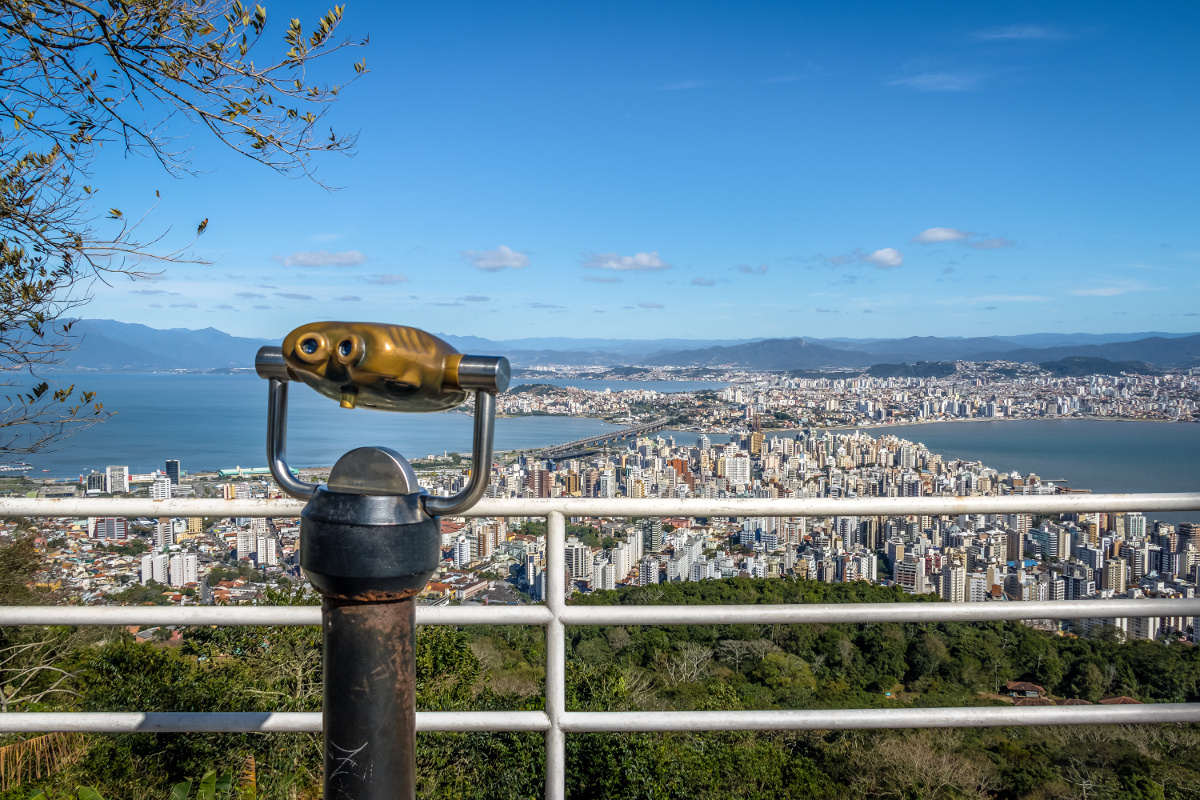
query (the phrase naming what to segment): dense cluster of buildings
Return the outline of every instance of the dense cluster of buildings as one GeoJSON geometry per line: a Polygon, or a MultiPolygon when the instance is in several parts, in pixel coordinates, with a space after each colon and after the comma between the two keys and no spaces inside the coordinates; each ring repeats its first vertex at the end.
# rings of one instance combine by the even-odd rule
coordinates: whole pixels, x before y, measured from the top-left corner
{"type": "MultiPolygon", "coordinates": [[[[721,430],[754,414],[769,419],[772,427],[850,426],[973,419],[1025,419],[1085,417],[1181,421],[1200,421],[1200,376],[1184,373],[1161,376],[1142,375],[1054,377],[1027,365],[1005,362],[959,363],[956,373],[943,377],[875,377],[837,374],[803,378],[775,372],[730,372],[713,375],[731,385],[718,392],[661,392],[641,389],[613,392],[543,384],[525,385],[499,399],[499,413],[591,416],[631,423],[671,413],[687,419],[696,429],[721,430]]],[[[562,373],[543,370],[528,381],[574,375],[578,368],[563,368],[562,373]]],[[[659,378],[670,378],[670,372],[654,373],[659,378]]]]}
{"type": "MultiPolygon", "coordinates": [[[[1193,597],[1200,558],[1197,526],[1150,520],[1140,513],[1045,516],[1009,515],[858,517],[854,516],[657,519],[575,518],[568,527],[566,593],[735,577],[802,578],[827,582],[865,581],[898,586],[913,594],[934,593],[951,602],[1008,602],[1125,597],[1193,597]]],[[[945,459],[920,444],[894,436],[814,428],[768,435],[758,425],[773,394],[731,388],[722,392],[753,420],[721,443],[702,433],[686,445],[669,436],[643,437],[591,455],[553,460],[522,454],[502,456],[493,463],[489,496],[519,498],[587,497],[822,498],[960,496],[1063,493],[1071,490],[1033,474],[999,473],[978,462],[945,459]]],[[[296,563],[300,527],[295,519],[127,519],[113,517],[35,521],[47,558],[38,582],[66,603],[147,602],[147,589],[162,593],[151,601],[176,603],[251,602],[282,578],[303,581],[296,563]]],[[[426,602],[473,602],[497,586],[510,587],[534,601],[546,598],[545,532],[539,520],[514,518],[442,520],[442,567],[426,590],[426,602]]],[[[139,476],[118,465],[81,477],[76,491],[119,495],[260,498],[279,496],[273,482],[259,470],[186,476],[174,460],[163,471],[139,476]]],[[[1110,627],[1133,639],[1194,632],[1192,618],[1119,619],[1099,618],[1072,622],[1082,633],[1110,627]]],[[[417,462],[421,484],[432,493],[458,492],[468,479],[465,465],[417,462]]],[[[12,524],[0,530],[0,540],[18,532],[12,524]]],[[[1004,412],[1030,406],[999,403],[1004,412]]]]}
{"type": "MultiPolygon", "coordinates": [[[[253,601],[282,577],[296,574],[292,562],[299,530],[297,520],[249,518],[159,518],[92,517],[81,519],[62,518],[9,522],[0,528],[0,542],[32,529],[46,556],[37,583],[62,601],[88,604],[126,601],[186,604],[253,601]],[[137,586],[147,591],[130,592],[137,586]]],[[[81,477],[77,490],[89,495],[139,496],[163,499],[179,496],[210,496],[238,499],[265,498],[274,492],[273,484],[257,475],[243,481],[226,482],[217,473],[185,477],[177,460],[167,460],[165,470],[143,475],[131,474],[126,466],[111,466],[81,477]]]]}
{"type": "MultiPolygon", "coordinates": [[[[899,586],[912,594],[935,593],[952,602],[999,602],[1126,597],[1193,597],[1200,558],[1199,526],[1148,520],[1143,514],[1098,514],[1038,518],[1024,513],[1003,515],[792,518],[779,516],[659,520],[575,519],[567,550],[568,591],[593,591],[631,585],[737,577],[797,577],[829,582],[867,581],[899,586]]],[[[810,430],[793,436],[769,436],[754,430],[717,444],[702,434],[693,445],[679,445],[671,438],[640,439],[615,452],[555,462],[523,457],[495,467],[492,495],[511,497],[892,497],[1054,494],[1072,491],[1034,475],[1002,474],[977,462],[947,461],[918,443],[888,435],[810,430]]],[[[522,520],[476,519],[442,536],[456,570],[502,572],[534,599],[545,598],[544,537],[514,534],[522,520]]],[[[1194,622],[1190,617],[1152,620],[1096,618],[1072,623],[1084,633],[1108,625],[1133,638],[1155,638],[1161,633],[1191,634],[1194,622]]],[[[431,491],[455,490],[462,476],[433,473],[425,478],[431,491]]]]}

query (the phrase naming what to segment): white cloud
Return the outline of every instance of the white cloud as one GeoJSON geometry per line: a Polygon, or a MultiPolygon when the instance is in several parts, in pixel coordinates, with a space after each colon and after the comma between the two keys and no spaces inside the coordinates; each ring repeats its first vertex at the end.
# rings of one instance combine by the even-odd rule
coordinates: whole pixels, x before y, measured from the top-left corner
{"type": "Polygon", "coordinates": [[[583,280],[589,282],[610,284],[621,283],[622,279],[615,276],[608,276],[590,275],[583,275],[583,280]]]}
{"type": "Polygon", "coordinates": [[[283,257],[272,257],[285,266],[319,267],[326,266],[355,266],[365,263],[367,257],[361,252],[353,250],[338,252],[332,252],[321,249],[313,251],[298,251],[283,257]]]}
{"type": "Polygon", "coordinates": [[[1046,26],[1033,24],[1013,24],[979,31],[974,34],[974,39],[989,41],[1004,41],[1045,40],[1066,38],[1066,34],[1059,30],[1046,26]]]}
{"type": "Polygon", "coordinates": [[[1015,246],[1015,242],[1009,239],[1002,237],[989,237],[967,242],[966,246],[976,249],[983,250],[1001,249],[1015,246]]]}
{"type": "Polygon", "coordinates": [[[988,250],[1005,248],[1015,246],[1015,242],[1004,237],[989,237],[984,233],[980,233],[945,227],[936,227],[926,229],[913,238],[911,242],[927,244],[957,242],[964,246],[981,250],[988,250]]]}
{"type": "Polygon", "coordinates": [[[491,300],[488,296],[474,295],[466,295],[457,299],[461,301],[472,302],[487,302],[491,300]]]}
{"type": "Polygon", "coordinates": [[[965,240],[976,234],[954,228],[940,227],[933,227],[923,231],[910,241],[920,243],[938,243],[965,240]]]}
{"type": "Polygon", "coordinates": [[[1069,290],[1071,295],[1093,297],[1112,297],[1138,291],[1144,291],[1150,288],[1146,284],[1136,281],[1125,281],[1104,286],[1069,290]]]}
{"type": "Polygon", "coordinates": [[[760,264],[757,268],[749,265],[743,264],[735,267],[736,270],[745,274],[766,274],[768,271],[768,264],[760,264]]]}
{"type": "Polygon", "coordinates": [[[899,267],[903,264],[903,256],[898,250],[889,247],[877,250],[870,254],[862,257],[863,261],[872,264],[881,269],[887,269],[899,267]]]}
{"type": "Polygon", "coordinates": [[[632,256],[621,256],[615,253],[592,254],[582,262],[584,267],[588,269],[602,269],[622,271],[656,271],[670,269],[672,265],[662,260],[656,250],[649,253],[639,252],[632,256]]]}
{"type": "Polygon", "coordinates": [[[975,89],[982,80],[982,76],[970,74],[936,73],[923,73],[893,80],[888,83],[894,86],[903,86],[925,92],[967,91],[975,89]]]}
{"type": "Polygon", "coordinates": [[[664,308],[664,305],[656,302],[638,302],[638,307],[646,309],[660,309],[664,308]]]}
{"type": "Polygon", "coordinates": [[[1048,302],[1051,298],[1043,296],[1029,295],[988,295],[975,297],[960,297],[946,298],[934,301],[938,305],[974,305],[984,303],[1007,302],[1048,302]]]}
{"type": "Polygon", "coordinates": [[[479,251],[471,250],[461,251],[461,255],[474,266],[485,271],[497,271],[507,268],[519,269],[529,266],[530,260],[527,254],[515,251],[505,245],[499,245],[496,249],[479,251]]]}
{"type": "Polygon", "coordinates": [[[365,279],[368,283],[380,285],[394,285],[408,282],[406,275],[400,274],[377,274],[365,279]]]}
{"type": "Polygon", "coordinates": [[[712,279],[703,277],[693,277],[690,284],[697,286],[711,286],[715,285],[716,281],[712,279]]]}

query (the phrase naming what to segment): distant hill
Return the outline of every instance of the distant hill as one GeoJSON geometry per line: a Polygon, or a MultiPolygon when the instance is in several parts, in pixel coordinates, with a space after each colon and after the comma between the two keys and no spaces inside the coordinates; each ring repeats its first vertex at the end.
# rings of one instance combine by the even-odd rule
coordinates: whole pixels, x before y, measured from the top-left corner
{"type": "MultiPolygon", "coordinates": [[[[903,365],[971,360],[1006,360],[1038,364],[1079,357],[1119,363],[1139,362],[1156,367],[1200,366],[1200,334],[1162,334],[1134,340],[1100,341],[1133,334],[1032,334],[1014,337],[916,337],[864,340],[795,338],[727,340],[637,339],[573,339],[556,337],[504,340],[442,335],[449,343],[468,353],[506,355],[516,367],[554,364],[607,367],[627,365],[708,367],[726,365],[752,369],[783,370],[857,369],[875,367],[883,371],[897,371],[903,365]],[[1020,346],[1019,341],[1068,341],[1051,347],[1020,346]]],[[[215,370],[252,367],[256,349],[275,340],[235,337],[211,327],[203,329],[155,329],[145,325],[108,320],[78,319],[72,332],[78,347],[66,355],[60,369],[93,369],[107,371],[215,370]]]]}
{"type": "Polygon", "coordinates": [[[199,330],[185,329],[155,329],[141,324],[87,319],[76,321],[70,333],[78,343],[75,349],[66,354],[59,369],[85,368],[106,371],[145,371],[183,369],[208,370],[235,367],[252,367],[258,348],[273,341],[235,337],[211,327],[199,330]]]}
{"type": "Polygon", "coordinates": [[[976,360],[980,354],[1020,349],[1020,346],[996,337],[956,338],[928,337],[910,337],[901,339],[877,340],[866,343],[836,344],[828,340],[820,343],[835,348],[867,353],[877,356],[876,361],[888,361],[914,363],[918,361],[976,360]]]}
{"type": "Polygon", "coordinates": [[[1081,345],[1104,344],[1116,342],[1126,342],[1156,337],[1167,338],[1183,338],[1194,334],[1186,333],[1171,333],[1153,331],[1149,332],[1093,334],[1079,333],[1041,333],[994,337],[1017,345],[1024,348],[1039,348],[1081,345]]]}
{"type": "Polygon", "coordinates": [[[725,364],[755,369],[777,370],[794,369],[810,369],[822,367],[868,366],[878,360],[869,354],[812,344],[806,340],[798,339],[773,339],[733,346],[722,346],[657,354],[646,361],[650,364],[664,366],[717,365],[725,364]]]}
{"type": "Polygon", "coordinates": [[[1070,357],[1087,357],[1119,362],[1126,361],[1138,361],[1159,366],[1184,367],[1200,366],[1200,333],[1178,338],[1151,337],[1134,341],[1089,345],[1064,346],[1045,348],[1030,348],[985,354],[981,358],[1038,363],[1058,360],[1070,357]]]}
{"type": "Polygon", "coordinates": [[[1054,375],[1064,377],[1074,377],[1090,375],[1118,375],[1124,373],[1148,375],[1161,374],[1142,361],[1114,362],[1103,358],[1072,356],[1053,362],[1042,362],[1038,366],[1054,375]]]}

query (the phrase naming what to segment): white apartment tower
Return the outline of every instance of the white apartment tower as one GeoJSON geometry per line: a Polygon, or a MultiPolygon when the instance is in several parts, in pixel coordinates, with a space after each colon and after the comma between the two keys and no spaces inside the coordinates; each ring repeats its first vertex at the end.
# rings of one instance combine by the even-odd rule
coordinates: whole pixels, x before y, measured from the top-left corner
{"type": "Polygon", "coordinates": [[[122,493],[127,493],[129,490],[129,470],[128,466],[108,466],[106,469],[106,491],[111,494],[122,493]]]}
{"type": "Polygon", "coordinates": [[[658,560],[655,556],[647,555],[640,560],[638,574],[638,586],[654,585],[659,583],[660,573],[658,560]]]}
{"type": "Polygon", "coordinates": [[[164,475],[160,475],[155,477],[151,487],[151,499],[156,500],[163,500],[170,499],[172,495],[172,486],[170,478],[164,475]]]}
{"type": "Polygon", "coordinates": [[[178,553],[170,556],[168,566],[170,586],[181,587],[187,584],[198,582],[198,556],[194,553],[178,553]]]}
{"type": "Polygon", "coordinates": [[[943,563],[939,593],[943,600],[950,602],[966,602],[966,568],[957,562],[943,563]]]}
{"type": "Polygon", "coordinates": [[[146,553],[141,558],[140,583],[145,585],[150,579],[160,584],[167,584],[169,559],[168,555],[161,553],[146,553]]]}

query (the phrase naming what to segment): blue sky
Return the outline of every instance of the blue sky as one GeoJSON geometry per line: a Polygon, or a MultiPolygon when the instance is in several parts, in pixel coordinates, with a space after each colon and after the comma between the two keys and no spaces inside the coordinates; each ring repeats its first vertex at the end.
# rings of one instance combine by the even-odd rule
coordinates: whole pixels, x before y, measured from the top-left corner
{"type": "MultiPolygon", "coordinates": [[[[357,156],[324,158],[319,172],[338,192],[276,175],[191,137],[201,177],[169,179],[142,158],[110,153],[98,174],[102,202],[134,213],[161,191],[163,199],[146,224],[183,232],[210,218],[196,251],[214,264],[168,266],[154,282],[100,287],[84,316],[276,338],[303,322],[321,318],[390,321],[451,333],[499,338],[531,336],[682,337],[997,335],[1049,331],[1200,331],[1200,4],[1036,3],[370,3],[349,1],[343,31],[371,42],[343,62],[365,56],[371,72],[348,88],[330,117],[337,129],[361,132],[357,156]]],[[[313,21],[321,6],[267,4],[276,34],[291,14],[313,21]]]]}

